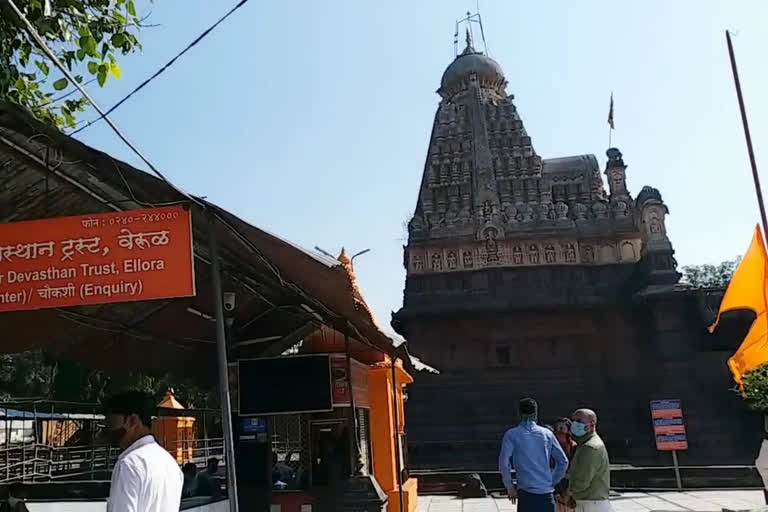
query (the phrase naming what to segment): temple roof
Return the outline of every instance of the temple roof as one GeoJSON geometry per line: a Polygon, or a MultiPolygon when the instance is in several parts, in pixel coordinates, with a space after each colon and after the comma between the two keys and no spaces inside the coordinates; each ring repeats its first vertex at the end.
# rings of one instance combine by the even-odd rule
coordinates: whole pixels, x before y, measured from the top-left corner
{"type": "Polygon", "coordinates": [[[441,80],[441,86],[439,91],[444,97],[450,94],[456,87],[456,86],[468,81],[473,73],[477,75],[478,79],[487,83],[503,86],[506,82],[501,66],[494,60],[482,53],[474,49],[469,31],[467,31],[466,47],[446,69],[441,80]]]}

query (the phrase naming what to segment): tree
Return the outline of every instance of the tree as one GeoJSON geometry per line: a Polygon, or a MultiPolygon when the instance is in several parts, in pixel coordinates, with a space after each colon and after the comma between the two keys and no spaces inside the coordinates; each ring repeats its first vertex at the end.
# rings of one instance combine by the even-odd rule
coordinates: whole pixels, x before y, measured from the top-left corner
{"type": "Polygon", "coordinates": [[[732,260],[728,260],[716,265],[709,264],[684,266],[682,269],[683,275],[682,282],[697,288],[710,288],[723,287],[727,286],[734,271],[740,260],[740,256],[732,260]]]}
{"type": "Polygon", "coordinates": [[[764,413],[768,413],[768,365],[764,365],[744,375],[743,380],[744,387],[742,396],[748,407],[764,413]]]}
{"type": "MultiPolygon", "coordinates": [[[[102,88],[110,78],[121,79],[121,71],[116,58],[118,54],[127,55],[142,47],[136,36],[143,22],[138,16],[134,0],[13,0],[55,54],[81,83],[89,77],[86,83],[96,81],[102,88]]],[[[75,127],[76,114],[85,110],[86,101],[61,73],[57,71],[53,62],[43,54],[17,16],[3,0],[0,4],[0,99],[27,107],[38,119],[58,127],[75,127]]]]}
{"type": "Polygon", "coordinates": [[[0,400],[38,398],[74,402],[99,403],[112,394],[129,389],[143,391],[152,395],[159,401],[169,388],[173,388],[178,399],[187,407],[210,408],[217,408],[217,396],[214,389],[203,388],[188,381],[168,375],[156,377],[135,373],[111,376],[85,367],[75,362],[57,360],[39,351],[30,351],[16,354],[0,354],[0,400]]]}

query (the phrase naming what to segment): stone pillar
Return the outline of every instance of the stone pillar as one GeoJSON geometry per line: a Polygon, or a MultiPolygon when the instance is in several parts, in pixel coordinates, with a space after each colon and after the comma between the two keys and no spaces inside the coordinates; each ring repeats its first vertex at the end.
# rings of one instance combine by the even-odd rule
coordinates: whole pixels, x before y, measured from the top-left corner
{"type": "Polygon", "coordinates": [[[669,211],[662,199],[660,192],[656,188],[645,186],[638,196],[636,203],[636,223],[641,235],[643,245],[641,253],[641,261],[650,278],[649,285],[669,285],[677,283],[682,275],[677,272],[677,262],[674,257],[674,250],[667,234],[665,222],[665,218],[669,211]]]}

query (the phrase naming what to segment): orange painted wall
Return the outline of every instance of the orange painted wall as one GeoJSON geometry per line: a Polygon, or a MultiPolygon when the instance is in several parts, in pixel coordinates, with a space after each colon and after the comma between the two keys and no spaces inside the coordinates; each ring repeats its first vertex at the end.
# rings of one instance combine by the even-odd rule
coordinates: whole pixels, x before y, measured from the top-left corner
{"type": "MultiPolygon", "coordinates": [[[[394,415],[392,395],[392,377],[391,366],[380,366],[369,369],[370,422],[373,468],[373,474],[382,489],[389,497],[388,512],[400,512],[394,424],[394,415]]],[[[412,382],[412,379],[402,368],[396,367],[397,379],[398,427],[400,434],[404,432],[405,419],[404,414],[403,385],[412,382]]],[[[404,482],[403,487],[405,511],[412,512],[416,511],[418,490],[416,479],[411,478],[404,482]]]]}

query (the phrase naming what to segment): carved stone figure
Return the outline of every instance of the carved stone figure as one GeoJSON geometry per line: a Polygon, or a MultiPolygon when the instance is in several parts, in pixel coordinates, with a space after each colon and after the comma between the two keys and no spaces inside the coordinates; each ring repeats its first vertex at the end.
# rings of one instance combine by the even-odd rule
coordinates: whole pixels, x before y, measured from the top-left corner
{"type": "Polygon", "coordinates": [[[577,221],[581,221],[586,220],[589,212],[588,206],[582,203],[576,203],[574,206],[574,215],[577,221]]]}
{"type": "Polygon", "coordinates": [[[564,253],[565,255],[565,261],[568,263],[575,263],[576,261],[576,251],[574,245],[570,243],[569,243],[567,244],[566,244],[564,253]]]}
{"type": "Polygon", "coordinates": [[[537,245],[531,244],[528,251],[528,257],[529,263],[534,265],[539,264],[540,259],[539,254],[539,249],[537,245]]]}
{"type": "Polygon", "coordinates": [[[550,244],[546,246],[544,250],[545,254],[545,262],[549,264],[552,264],[556,262],[556,253],[555,249],[553,245],[550,244]]]}
{"type": "Polygon", "coordinates": [[[431,255],[431,267],[433,271],[441,271],[442,269],[442,255],[435,253],[431,255]]]}
{"type": "Polygon", "coordinates": [[[512,223],[517,222],[517,210],[514,205],[510,204],[505,207],[504,212],[504,221],[508,223],[512,223]]]}
{"type": "Polygon", "coordinates": [[[591,246],[587,245],[582,248],[582,253],[581,258],[583,263],[589,264],[593,263],[595,258],[594,254],[594,250],[591,246]]]}
{"type": "Polygon", "coordinates": [[[615,202],[613,208],[615,217],[624,217],[629,215],[629,207],[627,203],[622,200],[618,200],[620,201],[615,202]]]}
{"type": "Polygon", "coordinates": [[[657,215],[653,214],[649,220],[649,231],[653,234],[657,234],[661,233],[661,223],[657,215]]]}
{"type": "Polygon", "coordinates": [[[453,251],[449,251],[447,255],[447,264],[449,269],[456,269],[457,267],[457,262],[458,264],[456,253],[453,251]]]}
{"type": "Polygon", "coordinates": [[[513,263],[519,265],[523,263],[523,251],[521,247],[517,246],[516,245],[513,249],[512,253],[513,259],[513,263]]]}
{"type": "Polygon", "coordinates": [[[593,213],[597,219],[602,219],[607,218],[608,214],[608,208],[604,202],[597,202],[593,204],[592,209],[593,213]]]}
{"type": "Polygon", "coordinates": [[[497,230],[493,228],[489,228],[484,231],[485,244],[487,257],[487,263],[499,263],[498,244],[496,239],[497,235],[497,230]]]}
{"type": "Polygon", "coordinates": [[[414,255],[413,260],[413,266],[414,270],[419,272],[424,270],[424,261],[422,256],[420,255],[414,255]]]}
{"type": "Polygon", "coordinates": [[[462,256],[463,260],[463,264],[464,268],[473,268],[474,264],[473,263],[473,255],[471,251],[464,251],[462,256]]]}
{"type": "Polygon", "coordinates": [[[550,213],[552,205],[547,203],[541,203],[537,208],[537,218],[542,221],[544,220],[551,219],[550,213]]]}
{"type": "Polygon", "coordinates": [[[567,220],[569,208],[567,204],[563,202],[556,203],[554,208],[557,220],[562,221],[567,220]]]}
{"type": "Polygon", "coordinates": [[[518,212],[516,217],[519,222],[524,223],[530,223],[533,219],[534,212],[531,206],[527,203],[522,203],[516,206],[518,212]]]}

